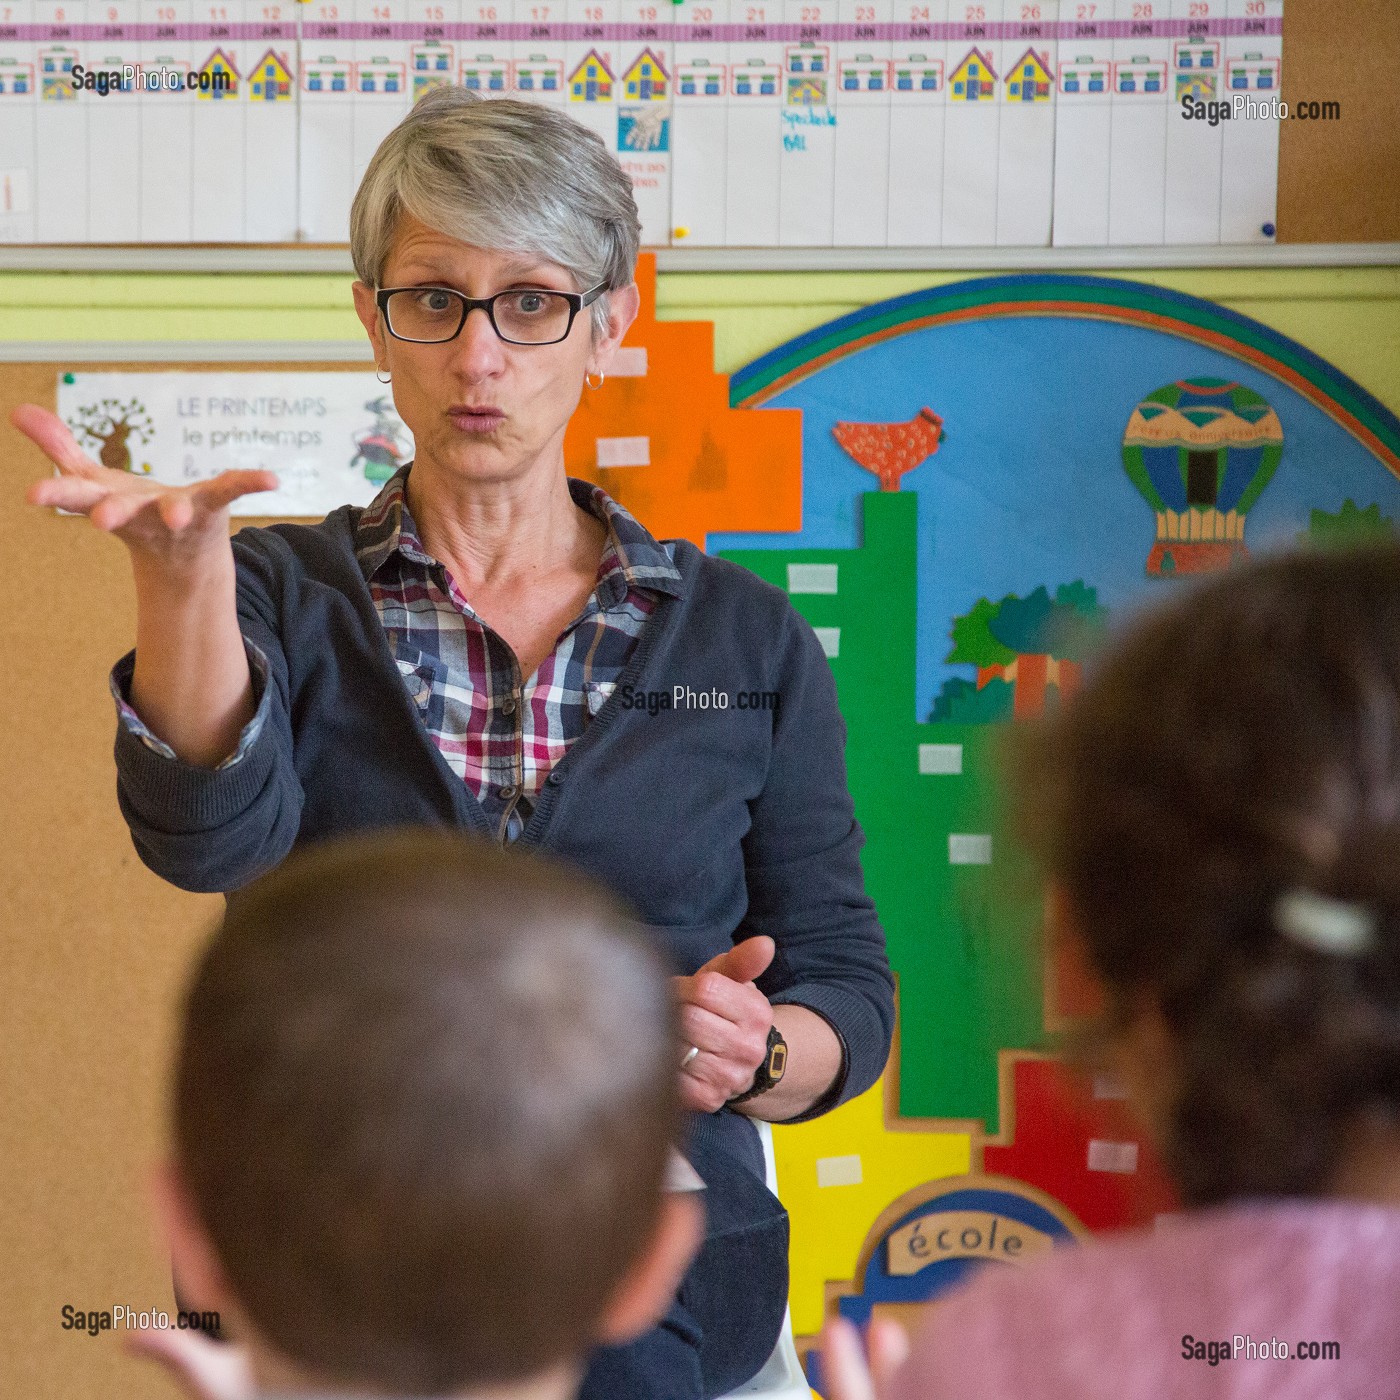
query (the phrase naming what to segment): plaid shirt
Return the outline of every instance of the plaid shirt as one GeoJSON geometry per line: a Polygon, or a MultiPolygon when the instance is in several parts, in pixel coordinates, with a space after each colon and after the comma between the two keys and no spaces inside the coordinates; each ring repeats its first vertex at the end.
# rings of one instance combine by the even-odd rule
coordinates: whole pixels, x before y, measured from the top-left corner
{"type": "MultiPolygon", "coordinates": [[[[518,679],[516,659],[509,645],[478,617],[444,566],[423,550],[403,490],[410,464],[399,470],[358,518],[354,546],[391,651],[428,732],[449,766],[469,787],[504,843],[516,840],[522,832],[546,778],[609,697],[661,592],[680,596],[682,579],[672,560],[674,542],[661,543],[599,487],[571,478],[568,485],[574,502],[594,515],[608,531],[592,595],[532,676],[518,679]]],[[[175,760],[174,751],[146,728],[117,683],[114,670],[111,686],[122,723],[153,750],[175,760]]],[[[262,722],[256,716],[243,731],[236,749],[219,767],[238,763],[256,740],[262,722]]],[[[269,673],[265,656],[249,643],[248,653],[259,695],[269,673]]]]}
{"type": "Polygon", "coordinates": [[[575,502],[596,517],[608,531],[592,595],[532,676],[521,678],[511,647],[476,614],[445,567],[424,550],[407,505],[405,467],[395,474],[358,520],[354,546],[392,652],[427,729],[445,760],[481,803],[502,842],[519,837],[546,778],[606,700],[626,666],[659,593],[680,594],[682,584],[670,551],[599,487],[571,479],[568,486],[575,502]]]}

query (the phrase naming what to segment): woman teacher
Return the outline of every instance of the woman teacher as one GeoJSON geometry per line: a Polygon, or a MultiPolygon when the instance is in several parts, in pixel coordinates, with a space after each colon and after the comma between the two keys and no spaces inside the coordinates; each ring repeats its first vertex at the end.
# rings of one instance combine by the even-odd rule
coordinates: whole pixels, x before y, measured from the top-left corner
{"type": "Polygon", "coordinates": [[[779,590],[683,541],[660,542],[600,489],[566,476],[562,441],[585,386],[598,386],[640,306],[634,275],[640,228],[629,180],[598,137],[555,108],[442,88],[422,98],[372,158],[351,210],[354,303],[417,451],[367,508],[341,507],[320,523],[227,531],[231,500],[276,485],[271,473],[247,470],[173,488],[93,464],[54,415],[27,405],[12,416],[61,469],[29,490],[31,502],[82,512],[129,547],[138,597],[137,647],[116,666],[118,798],[143,861],[186,890],[234,892],[274,867],[296,846],[357,828],[440,823],[542,848],[606,881],[653,926],[675,962],[686,1042],[676,1054],[695,1125],[687,1153],[707,1185],[708,1239],[663,1326],[631,1346],[598,1353],[585,1381],[585,1400],[696,1400],[725,1392],[760,1369],[780,1329],[786,1296],[787,1216],[767,1191],[753,1118],[791,1122],[827,1111],[875,1082],[891,1046],[893,991],[882,932],[864,887],[833,678],[816,636],[779,590]],[[729,706],[650,703],[718,691],[729,706]]]}

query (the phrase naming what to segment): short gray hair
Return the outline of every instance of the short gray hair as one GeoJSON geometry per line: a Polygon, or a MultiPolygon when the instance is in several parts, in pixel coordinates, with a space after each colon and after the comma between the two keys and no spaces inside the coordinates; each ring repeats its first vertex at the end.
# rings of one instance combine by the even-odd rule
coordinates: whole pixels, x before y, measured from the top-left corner
{"type": "MultiPolygon", "coordinates": [[[[428,91],[377,148],[359,185],[350,213],[350,254],[359,280],[377,289],[402,215],[406,213],[440,233],[483,248],[539,257],[566,268],[580,292],[603,282],[609,291],[633,282],[641,228],[630,179],[595,132],[553,107],[514,98],[484,99],[462,87],[445,85],[428,91]]],[[[609,311],[606,292],[591,305],[593,337],[606,331],[609,311]]]]}

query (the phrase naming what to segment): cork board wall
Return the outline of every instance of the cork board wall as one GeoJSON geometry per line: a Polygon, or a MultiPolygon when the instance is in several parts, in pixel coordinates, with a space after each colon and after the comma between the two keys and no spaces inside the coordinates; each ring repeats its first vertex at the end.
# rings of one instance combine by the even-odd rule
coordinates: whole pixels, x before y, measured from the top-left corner
{"type": "MultiPolygon", "coordinates": [[[[0,726],[0,772],[5,776],[4,906],[0,921],[0,983],[6,990],[0,1096],[6,1110],[0,1165],[0,1359],[0,1392],[36,1400],[120,1400],[181,1394],[148,1363],[122,1359],[119,1334],[62,1329],[62,1309],[172,1308],[168,1264],[154,1232],[147,1200],[147,1173],[163,1146],[165,1081],[178,1001],[191,959],[222,910],[220,897],[187,894],[164,883],[140,864],[116,804],[112,743],[115,720],[106,680],[108,669],[135,641],[134,599],[125,547],[78,517],[62,517],[24,502],[25,488],[52,469],[42,453],[8,424],[9,410],[22,401],[54,407],[57,363],[0,367],[0,462],[4,462],[0,544],[11,602],[0,619],[8,677],[5,721],[0,726]]],[[[83,369],[170,370],[173,364],[84,364],[83,369]]],[[[310,371],[372,369],[340,362],[297,365],[310,371]]],[[[264,366],[223,362],[178,367],[230,371],[264,366]]]]}
{"type": "Polygon", "coordinates": [[[1394,77],[1400,62],[1400,5],[1393,0],[1287,0],[1284,12],[1284,63],[1281,96],[1293,111],[1299,103],[1338,102],[1341,114],[1337,120],[1290,119],[1281,123],[1277,227],[1279,243],[1400,241],[1400,85],[1394,77]]]}

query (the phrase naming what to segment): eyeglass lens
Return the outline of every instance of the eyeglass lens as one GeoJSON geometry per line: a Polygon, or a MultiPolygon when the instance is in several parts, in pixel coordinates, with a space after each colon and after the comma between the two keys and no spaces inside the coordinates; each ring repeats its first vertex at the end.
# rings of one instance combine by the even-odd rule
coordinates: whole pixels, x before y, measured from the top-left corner
{"type": "MultiPolygon", "coordinates": [[[[542,343],[561,340],[569,330],[571,307],[564,295],[546,291],[522,290],[501,294],[494,302],[494,314],[499,333],[506,339],[522,343],[542,343]]],[[[452,339],[458,332],[462,319],[462,297],[447,289],[401,289],[391,294],[386,303],[390,328],[396,335],[416,341],[435,342],[452,339]]]]}

